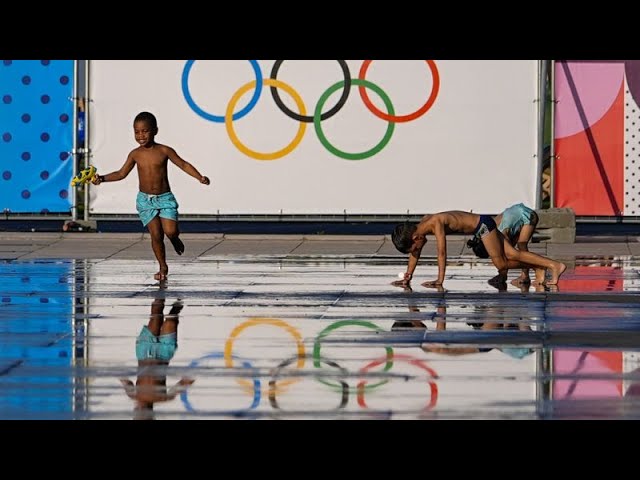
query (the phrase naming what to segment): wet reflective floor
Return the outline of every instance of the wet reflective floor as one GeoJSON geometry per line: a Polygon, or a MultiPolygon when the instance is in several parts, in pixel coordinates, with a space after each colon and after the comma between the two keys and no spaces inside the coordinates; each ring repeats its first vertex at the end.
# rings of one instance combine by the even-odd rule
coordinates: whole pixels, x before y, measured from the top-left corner
{"type": "Polygon", "coordinates": [[[389,285],[406,266],[406,259],[398,256],[319,255],[307,257],[222,255],[200,257],[195,261],[172,260],[169,280],[162,285],[149,279],[156,263],[150,260],[97,260],[69,259],[0,261],[0,419],[352,419],[640,419],[640,269],[636,257],[576,258],[555,288],[518,288],[510,284],[503,292],[486,283],[496,272],[488,261],[450,258],[444,292],[423,288],[420,283],[437,277],[437,267],[426,259],[420,262],[411,291],[389,285]]]}

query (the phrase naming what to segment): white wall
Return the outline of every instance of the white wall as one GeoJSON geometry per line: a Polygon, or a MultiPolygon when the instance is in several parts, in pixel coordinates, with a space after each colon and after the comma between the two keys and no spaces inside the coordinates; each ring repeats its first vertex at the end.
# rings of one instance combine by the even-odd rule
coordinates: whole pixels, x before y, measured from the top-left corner
{"type": "MultiPolygon", "coordinates": [[[[171,165],[169,177],[182,214],[369,214],[416,214],[458,209],[495,214],[515,202],[535,203],[537,121],[537,60],[479,60],[433,61],[440,84],[432,106],[426,113],[413,121],[395,124],[391,141],[378,154],[364,160],[346,160],[328,151],[321,143],[312,123],[307,123],[300,144],[281,158],[270,160],[253,159],[234,146],[224,123],[214,123],[197,114],[185,99],[182,83],[187,60],[95,60],[90,67],[91,127],[90,131],[93,162],[102,174],[118,169],[135,145],[132,125],[135,114],[145,110],[156,114],[160,128],[156,141],[174,146],[178,153],[213,180],[208,188],[171,165]]],[[[247,60],[199,60],[192,62],[186,82],[189,94],[201,109],[223,117],[232,97],[242,86],[256,79],[255,71],[247,60]]],[[[371,62],[365,77],[388,94],[397,115],[407,115],[423,106],[434,90],[434,74],[425,60],[387,60],[371,62]]],[[[323,133],[336,148],[348,152],[366,152],[382,140],[389,124],[368,111],[356,86],[352,86],[345,106],[334,116],[321,123],[323,133]]],[[[283,149],[294,139],[302,124],[280,112],[266,84],[253,111],[231,124],[241,142],[254,151],[273,152],[283,149]]],[[[277,78],[298,92],[310,116],[325,90],[345,77],[336,60],[299,60],[282,62],[277,78]]],[[[123,181],[90,188],[90,212],[94,214],[135,213],[135,195],[138,189],[136,171],[123,181]]],[[[258,60],[261,77],[269,80],[274,60],[258,60]]],[[[357,79],[363,60],[346,61],[352,78],[357,79]]],[[[235,113],[246,106],[255,90],[251,88],[238,99],[235,113]]],[[[326,102],[323,113],[335,105],[343,89],[338,89],[326,102]]],[[[281,98],[290,109],[298,111],[289,94],[278,88],[281,98]]],[[[385,108],[377,94],[367,89],[372,102],[380,109],[385,108]]]]}

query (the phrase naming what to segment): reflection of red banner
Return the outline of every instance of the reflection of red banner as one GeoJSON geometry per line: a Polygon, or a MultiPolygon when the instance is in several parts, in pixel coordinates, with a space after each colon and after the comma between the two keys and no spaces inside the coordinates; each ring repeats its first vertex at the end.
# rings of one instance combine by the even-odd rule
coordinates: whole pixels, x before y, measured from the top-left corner
{"type": "Polygon", "coordinates": [[[625,214],[637,215],[625,199],[625,102],[634,102],[625,98],[625,63],[621,61],[616,62],[598,61],[583,62],[577,61],[558,61],[556,65],[556,105],[555,152],[557,157],[554,175],[555,207],[571,207],[577,215],[594,215],[615,216],[625,214]]]}
{"type": "MultiPolygon", "coordinates": [[[[607,375],[619,374],[623,373],[623,352],[603,351],[553,350],[553,374],[558,375],[576,375],[575,379],[563,379],[554,381],[553,394],[553,399],[563,399],[605,397],[617,397],[622,395],[622,380],[590,379],[585,379],[584,376],[608,374],[607,375]]],[[[582,266],[576,266],[574,278],[560,279],[558,286],[561,292],[598,292],[623,291],[624,283],[624,272],[621,267],[607,266],[582,266]]],[[[560,308],[555,312],[563,318],[580,321],[583,327],[598,321],[597,315],[601,312],[587,306],[560,308]]],[[[560,329],[562,325],[554,325],[554,329],[560,329]]]]}
{"type": "MultiPolygon", "coordinates": [[[[570,278],[561,277],[558,283],[559,291],[563,293],[574,292],[598,292],[623,291],[624,285],[624,272],[621,267],[605,266],[589,266],[581,265],[575,267],[574,273],[570,278]]],[[[589,309],[588,307],[578,307],[589,309]]]]}
{"type": "Polygon", "coordinates": [[[587,351],[555,350],[553,354],[553,375],[571,375],[576,377],[572,379],[562,379],[554,381],[553,390],[553,400],[563,400],[585,398],[622,397],[622,379],[595,379],[583,378],[590,376],[623,374],[623,357],[622,352],[601,351],[587,351]]]}
{"type": "MultiPolygon", "coordinates": [[[[624,290],[624,273],[621,268],[609,266],[586,266],[582,265],[575,268],[575,276],[560,279],[558,285],[560,292],[564,293],[579,292],[577,293],[620,292],[624,290]]],[[[553,317],[563,319],[553,323],[553,330],[572,329],[577,323],[581,328],[596,329],[601,326],[603,317],[614,318],[624,315],[624,311],[614,304],[604,308],[594,308],[589,302],[576,304],[565,305],[561,303],[549,307],[553,317]]]]}

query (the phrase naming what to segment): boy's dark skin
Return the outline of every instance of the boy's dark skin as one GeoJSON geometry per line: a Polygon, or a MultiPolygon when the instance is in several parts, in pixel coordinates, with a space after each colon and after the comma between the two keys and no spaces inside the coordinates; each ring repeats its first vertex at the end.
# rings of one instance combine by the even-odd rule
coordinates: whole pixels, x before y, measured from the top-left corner
{"type": "MultiPolygon", "coordinates": [[[[136,402],[135,406],[136,418],[152,418],[154,404],[173,400],[178,395],[196,381],[188,377],[181,378],[174,387],[166,388],[166,373],[161,373],[153,370],[154,367],[159,368],[168,366],[169,362],[152,359],[138,361],[139,368],[149,367],[149,371],[138,375],[135,386],[129,378],[121,378],[120,381],[129,397],[136,402]]],[[[177,335],[179,313],[182,309],[182,303],[175,302],[166,318],[163,313],[165,305],[165,299],[156,299],[152,304],[151,313],[148,325],[149,331],[156,336],[165,335],[173,333],[177,335]]]]}
{"type": "MultiPolygon", "coordinates": [[[[168,178],[167,167],[169,160],[185,172],[198,180],[205,185],[210,185],[209,177],[204,176],[191,164],[179,156],[172,147],[154,142],[159,129],[144,121],[135,121],[134,126],[134,132],[135,140],[140,146],[130,152],[125,162],[120,169],[105,175],[98,175],[92,182],[95,186],[105,182],[120,181],[127,177],[133,168],[137,166],[140,191],[147,194],[158,195],[171,191],[168,178]]],[[[153,251],[159,264],[159,270],[154,276],[155,280],[163,281],[167,279],[168,268],[164,243],[164,234],[168,237],[178,255],[182,255],[185,246],[179,237],[180,232],[178,222],[173,220],[157,216],[147,225],[151,238],[153,251]]]]}
{"type": "MultiPolygon", "coordinates": [[[[518,237],[509,242],[516,248],[521,251],[528,251],[528,245],[532,238],[539,220],[538,216],[534,211],[532,214],[531,223],[523,225],[518,234],[518,237]]],[[[524,267],[519,277],[511,281],[511,284],[518,287],[522,285],[530,284],[529,269],[524,267]]],[[[508,227],[501,231],[506,240],[509,241],[511,234],[508,227]]],[[[494,217],[497,226],[501,224],[503,217],[503,213],[501,213],[494,217]]]]}
{"type": "MultiPolygon", "coordinates": [[[[438,279],[421,284],[426,287],[438,287],[443,285],[445,277],[447,255],[446,244],[446,235],[454,233],[473,234],[481,216],[469,212],[459,211],[448,211],[434,214],[425,215],[418,224],[416,230],[412,236],[412,244],[409,251],[408,267],[403,279],[392,283],[395,286],[405,287],[409,285],[418,262],[422,250],[427,241],[426,235],[431,234],[436,237],[437,247],[438,279]]],[[[551,269],[552,278],[546,283],[554,286],[566,268],[564,264],[533,253],[516,250],[496,228],[481,239],[492,261],[498,270],[498,275],[489,281],[493,285],[502,284],[506,282],[508,270],[514,268],[522,268],[526,266],[536,269],[536,283],[544,283],[545,269],[551,269]],[[509,249],[509,260],[504,251],[509,249]]]]}
{"type": "MultiPolygon", "coordinates": [[[[505,238],[505,241],[509,242],[514,247],[521,251],[529,251],[528,246],[535,232],[539,219],[538,215],[534,211],[531,215],[531,222],[523,225],[517,235],[514,239],[509,227],[504,228],[501,232],[505,238]]],[[[521,275],[517,278],[512,280],[511,284],[518,287],[525,285],[529,285],[531,282],[529,275],[529,268],[525,266],[522,269],[521,275]]],[[[503,219],[503,212],[492,218],[499,227],[503,219]]],[[[509,255],[509,251],[505,250],[505,254],[509,255]]],[[[478,255],[482,258],[486,258],[484,255],[478,255]]]]}

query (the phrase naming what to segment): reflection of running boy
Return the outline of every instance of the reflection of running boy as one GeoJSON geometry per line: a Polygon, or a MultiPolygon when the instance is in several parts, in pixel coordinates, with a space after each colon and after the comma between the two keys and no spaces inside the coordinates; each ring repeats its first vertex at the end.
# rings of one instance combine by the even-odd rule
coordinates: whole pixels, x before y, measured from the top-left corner
{"type": "Polygon", "coordinates": [[[168,269],[164,241],[164,235],[168,237],[178,255],[182,255],[185,247],[179,237],[178,214],[178,204],[170,188],[167,169],[168,160],[203,184],[210,185],[209,177],[201,175],[195,167],[180,157],[173,148],[154,142],[158,129],[156,117],[148,112],[141,112],[135,117],[133,126],[135,139],[140,146],[131,151],[122,167],[118,170],[105,175],[98,175],[91,183],[98,185],[103,182],[111,182],[124,180],[136,165],[139,181],[139,191],[137,195],[136,206],[143,225],[148,228],[151,238],[153,251],[159,264],[159,270],[154,276],[155,280],[163,281],[167,279],[168,269]]]}
{"type": "Polygon", "coordinates": [[[434,281],[425,282],[421,285],[428,287],[435,287],[443,284],[445,277],[447,254],[446,235],[453,233],[470,234],[481,239],[492,261],[498,270],[498,275],[489,281],[492,285],[498,285],[506,282],[508,269],[528,267],[536,269],[536,278],[539,283],[544,281],[544,269],[551,270],[551,279],[546,283],[551,284],[557,284],[558,279],[566,268],[564,264],[530,252],[518,251],[510,244],[498,230],[495,222],[491,216],[461,211],[447,211],[434,214],[425,215],[419,223],[413,223],[407,222],[396,226],[392,234],[392,240],[395,246],[400,252],[409,254],[407,270],[402,280],[392,283],[397,286],[406,286],[411,280],[422,250],[427,241],[426,235],[431,234],[436,236],[437,248],[438,278],[434,281]]]}
{"type": "Polygon", "coordinates": [[[136,355],[138,362],[138,377],[135,385],[127,377],[120,380],[128,396],[136,402],[135,408],[136,418],[146,418],[151,419],[153,415],[153,408],[155,403],[173,400],[177,394],[187,389],[195,381],[184,376],[174,387],[166,388],[166,368],[177,350],[177,338],[178,316],[183,307],[180,301],[175,302],[165,320],[163,312],[165,304],[165,299],[155,299],[152,305],[151,315],[148,324],[144,325],[136,341],[136,355]]]}

